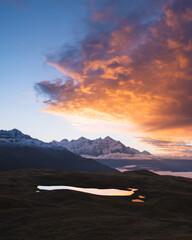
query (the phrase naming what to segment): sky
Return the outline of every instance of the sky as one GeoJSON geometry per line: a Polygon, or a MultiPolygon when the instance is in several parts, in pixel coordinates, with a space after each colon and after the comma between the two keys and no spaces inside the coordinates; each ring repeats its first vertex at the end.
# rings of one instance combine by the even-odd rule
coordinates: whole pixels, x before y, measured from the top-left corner
{"type": "Polygon", "coordinates": [[[8,130],[16,128],[27,134],[45,141],[68,139],[76,139],[82,136],[92,139],[109,136],[139,150],[147,150],[154,154],[187,155],[192,155],[192,31],[192,1],[180,0],[77,0],[0,0],[0,30],[1,34],[0,49],[0,91],[0,128],[8,130]]]}

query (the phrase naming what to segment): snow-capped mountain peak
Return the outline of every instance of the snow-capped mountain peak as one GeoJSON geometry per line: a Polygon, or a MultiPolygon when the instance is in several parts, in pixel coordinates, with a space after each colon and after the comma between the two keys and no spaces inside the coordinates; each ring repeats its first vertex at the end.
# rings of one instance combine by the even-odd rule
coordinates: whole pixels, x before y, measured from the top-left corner
{"type": "Polygon", "coordinates": [[[117,141],[108,136],[102,139],[103,138],[98,138],[94,140],[91,140],[84,137],[80,137],[79,139],[70,141],[66,139],[61,140],[60,142],[55,140],[49,143],[46,143],[37,139],[33,138],[28,135],[24,134],[20,131],[16,129],[14,129],[9,131],[1,130],[0,133],[0,144],[10,144],[14,146],[29,146],[45,148],[67,149],[75,154],[93,157],[103,156],[105,155],[118,153],[121,154],[138,154],[149,155],[151,154],[146,151],[141,152],[136,149],[128,147],[127,147],[122,143],[119,141],[117,141]]]}
{"type": "Polygon", "coordinates": [[[108,136],[103,139],[106,141],[116,141],[113,139],[109,136],[108,136]]]}
{"type": "Polygon", "coordinates": [[[28,135],[24,134],[20,131],[16,129],[11,129],[13,130],[0,130],[0,143],[3,144],[9,144],[19,146],[29,146],[44,147],[48,147],[50,146],[46,143],[37,139],[33,138],[28,135]]]}
{"type": "MultiPolygon", "coordinates": [[[[137,150],[133,148],[127,147],[119,141],[117,141],[108,136],[103,139],[102,138],[98,138],[94,140],[91,140],[84,137],[80,137],[79,139],[69,141],[65,139],[59,142],[57,142],[53,141],[52,144],[62,147],[66,148],[71,151],[77,154],[86,156],[95,157],[106,155],[112,153],[136,154],[143,154],[137,150]]],[[[151,154],[146,151],[142,153],[145,154],[151,154]]]]}
{"type": "Polygon", "coordinates": [[[28,135],[23,134],[22,132],[16,129],[13,129],[9,131],[4,130],[0,130],[0,138],[4,138],[8,140],[9,139],[18,139],[16,140],[23,139],[30,139],[32,138],[28,135]]]}

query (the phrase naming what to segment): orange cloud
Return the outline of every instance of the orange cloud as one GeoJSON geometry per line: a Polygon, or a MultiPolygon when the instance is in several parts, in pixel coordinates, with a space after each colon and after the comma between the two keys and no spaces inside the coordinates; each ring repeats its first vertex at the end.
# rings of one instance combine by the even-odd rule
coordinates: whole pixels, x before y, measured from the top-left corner
{"type": "MultiPolygon", "coordinates": [[[[143,23],[128,17],[117,21],[115,27],[106,31],[98,31],[97,34],[90,32],[82,42],[80,46],[68,49],[61,53],[60,58],[56,57],[48,58],[48,63],[55,67],[65,75],[64,79],[52,83],[44,81],[37,84],[36,89],[42,93],[47,94],[48,100],[44,102],[47,106],[47,111],[72,115],[82,115],[88,118],[100,119],[108,121],[116,121],[131,122],[137,126],[137,130],[148,134],[152,137],[156,136],[166,138],[172,136],[179,139],[186,138],[191,139],[192,121],[192,18],[192,4],[188,1],[175,1],[167,2],[162,8],[161,13],[157,19],[143,23]]],[[[103,13],[97,13],[92,19],[101,23],[103,13]]]]}

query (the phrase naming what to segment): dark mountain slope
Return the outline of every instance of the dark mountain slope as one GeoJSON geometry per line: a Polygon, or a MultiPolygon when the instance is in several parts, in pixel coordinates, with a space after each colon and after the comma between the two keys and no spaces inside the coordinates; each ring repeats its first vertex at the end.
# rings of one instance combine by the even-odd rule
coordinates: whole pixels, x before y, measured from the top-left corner
{"type": "Polygon", "coordinates": [[[44,148],[29,146],[15,146],[7,144],[0,144],[0,171],[14,170],[18,169],[27,168],[45,168],[49,169],[70,170],[78,171],[99,172],[115,172],[116,170],[99,163],[94,160],[84,158],[80,156],[76,155],[69,151],[65,149],[60,149],[47,148],[49,149],[44,148]]]}

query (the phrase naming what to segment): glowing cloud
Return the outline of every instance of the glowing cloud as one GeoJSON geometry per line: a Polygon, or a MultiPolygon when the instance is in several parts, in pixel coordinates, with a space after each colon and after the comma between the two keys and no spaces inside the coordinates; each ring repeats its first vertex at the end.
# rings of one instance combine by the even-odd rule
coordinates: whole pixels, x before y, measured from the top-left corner
{"type": "Polygon", "coordinates": [[[35,88],[42,94],[46,94],[48,98],[45,103],[49,112],[62,113],[66,115],[78,114],[90,118],[114,121],[132,122],[138,126],[139,131],[146,132],[152,136],[167,137],[172,134],[176,137],[191,137],[192,123],[192,12],[192,1],[185,1],[173,0],[171,1],[146,1],[141,7],[141,1],[121,1],[120,6],[114,1],[110,1],[110,7],[105,1],[106,15],[104,9],[104,5],[94,6],[89,31],[85,39],[77,46],[65,48],[59,55],[47,57],[47,62],[56,68],[64,74],[64,78],[53,82],[44,81],[36,84],[35,88]],[[131,10],[124,11],[126,3],[131,10]]]}

